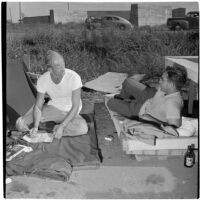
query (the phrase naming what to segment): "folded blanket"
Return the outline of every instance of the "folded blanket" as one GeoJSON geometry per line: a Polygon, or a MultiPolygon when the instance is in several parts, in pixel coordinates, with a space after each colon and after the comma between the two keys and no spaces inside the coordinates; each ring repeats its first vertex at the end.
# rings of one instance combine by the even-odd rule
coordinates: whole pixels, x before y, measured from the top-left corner
{"type": "Polygon", "coordinates": [[[182,118],[182,126],[176,129],[174,127],[170,126],[162,126],[161,124],[160,128],[157,127],[152,124],[140,122],[141,121],[131,120],[127,119],[123,121],[123,131],[130,139],[137,140],[143,142],[147,144],[154,145],[156,144],[156,138],[162,138],[179,137],[183,136],[185,137],[189,137],[195,135],[197,135],[198,131],[198,119],[183,117],[182,118]]]}
{"type": "Polygon", "coordinates": [[[72,172],[72,167],[69,161],[66,160],[58,156],[52,155],[42,151],[43,150],[38,150],[33,152],[32,152],[23,157],[18,157],[14,160],[6,163],[6,174],[7,176],[16,175],[21,175],[25,174],[30,175],[37,175],[43,177],[47,177],[53,179],[65,181],[69,180],[70,176],[72,172]]]}
{"type": "Polygon", "coordinates": [[[123,124],[123,132],[127,134],[127,136],[131,139],[139,140],[140,141],[151,145],[155,145],[156,143],[156,138],[163,138],[176,137],[178,136],[176,130],[175,132],[173,128],[169,130],[171,131],[169,132],[167,132],[162,126],[163,130],[160,129],[152,125],[153,124],[144,123],[137,121],[129,120],[125,120],[123,124]]]}

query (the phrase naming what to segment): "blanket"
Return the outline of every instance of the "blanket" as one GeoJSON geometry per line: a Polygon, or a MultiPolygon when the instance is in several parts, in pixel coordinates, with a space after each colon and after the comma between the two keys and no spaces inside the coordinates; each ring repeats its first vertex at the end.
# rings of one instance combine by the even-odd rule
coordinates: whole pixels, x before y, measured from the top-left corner
{"type": "Polygon", "coordinates": [[[71,137],[73,136],[67,136],[63,137],[59,140],[55,138],[52,143],[30,143],[29,146],[31,146],[33,150],[32,152],[24,154],[23,156],[18,156],[6,164],[6,173],[9,175],[20,175],[24,173],[31,174],[43,174],[43,176],[47,176],[55,178],[59,178],[59,176],[61,180],[68,180],[69,173],[66,173],[63,168],[65,162],[69,162],[72,167],[86,166],[90,166],[99,165],[101,161],[102,156],[100,150],[98,146],[97,138],[94,126],[93,114],[89,114],[85,115],[81,115],[87,120],[89,130],[87,134],[79,136],[71,137]],[[50,166],[49,167],[46,163],[50,163],[48,160],[54,160],[54,166],[53,170],[50,166]],[[38,169],[38,162],[44,162],[39,169],[33,172],[33,169],[38,169]],[[59,158],[59,160],[55,160],[55,158],[59,158]],[[43,164],[45,163],[45,166],[43,164]]]}
{"type": "Polygon", "coordinates": [[[6,174],[7,176],[18,175],[25,175],[23,174],[32,175],[36,175],[42,177],[65,181],[69,180],[70,176],[72,172],[72,167],[69,161],[66,160],[58,156],[53,155],[42,151],[43,150],[37,150],[27,154],[23,157],[16,157],[15,161],[7,162],[6,169],[6,174]]]}
{"type": "Polygon", "coordinates": [[[168,127],[167,131],[164,126],[161,125],[160,128],[157,127],[152,124],[148,123],[144,123],[139,121],[130,120],[126,119],[123,123],[123,132],[131,139],[138,140],[147,144],[154,145],[156,145],[156,138],[165,138],[176,137],[178,136],[177,133],[174,128],[168,126],[167,129],[168,127]]]}

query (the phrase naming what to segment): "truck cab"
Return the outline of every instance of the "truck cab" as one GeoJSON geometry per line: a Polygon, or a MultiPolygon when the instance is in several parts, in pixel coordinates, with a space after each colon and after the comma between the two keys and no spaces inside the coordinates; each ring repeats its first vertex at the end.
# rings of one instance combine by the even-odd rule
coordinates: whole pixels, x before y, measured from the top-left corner
{"type": "Polygon", "coordinates": [[[189,29],[198,29],[199,27],[199,12],[189,12],[188,14],[187,12],[186,18],[189,23],[189,29]]]}
{"type": "Polygon", "coordinates": [[[199,29],[199,12],[197,11],[191,11],[193,12],[188,12],[186,16],[184,17],[180,17],[168,18],[167,21],[167,25],[170,30],[184,30],[199,29]]]}

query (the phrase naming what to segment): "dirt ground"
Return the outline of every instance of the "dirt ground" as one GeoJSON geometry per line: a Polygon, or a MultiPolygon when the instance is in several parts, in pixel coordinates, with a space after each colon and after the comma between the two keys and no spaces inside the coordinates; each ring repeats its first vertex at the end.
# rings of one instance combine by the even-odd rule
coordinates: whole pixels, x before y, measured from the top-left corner
{"type": "Polygon", "coordinates": [[[84,199],[133,199],[142,198],[149,199],[153,198],[170,199],[176,198],[181,199],[189,199],[198,197],[198,162],[191,168],[184,167],[184,163],[183,156],[174,156],[164,160],[160,160],[155,157],[151,159],[138,162],[133,155],[127,155],[122,150],[122,148],[112,121],[106,108],[103,103],[100,103],[102,99],[99,99],[99,103],[95,104],[89,103],[84,104],[84,112],[86,113],[95,110],[95,119],[97,127],[98,142],[102,152],[103,160],[99,168],[76,171],[73,172],[68,182],[64,182],[47,179],[43,179],[35,177],[19,176],[12,177],[12,183],[6,184],[6,197],[10,199],[15,198],[33,198],[54,199],[58,198],[63,199],[69,199],[73,198],[84,199]],[[105,140],[105,136],[112,134],[114,138],[112,142],[105,140]]]}

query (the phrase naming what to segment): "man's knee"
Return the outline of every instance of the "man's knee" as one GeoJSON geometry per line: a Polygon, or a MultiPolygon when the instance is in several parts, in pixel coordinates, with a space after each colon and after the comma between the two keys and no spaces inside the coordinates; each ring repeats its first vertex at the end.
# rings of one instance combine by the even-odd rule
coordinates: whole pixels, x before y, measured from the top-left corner
{"type": "Polygon", "coordinates": [[[18,131],[22,131],[23,132],[28,130],[29,129],[27,124],[26,123],[24,118],[23,117],[19,117],[16,121],[16,122],[15,126],[18,131]]]}

